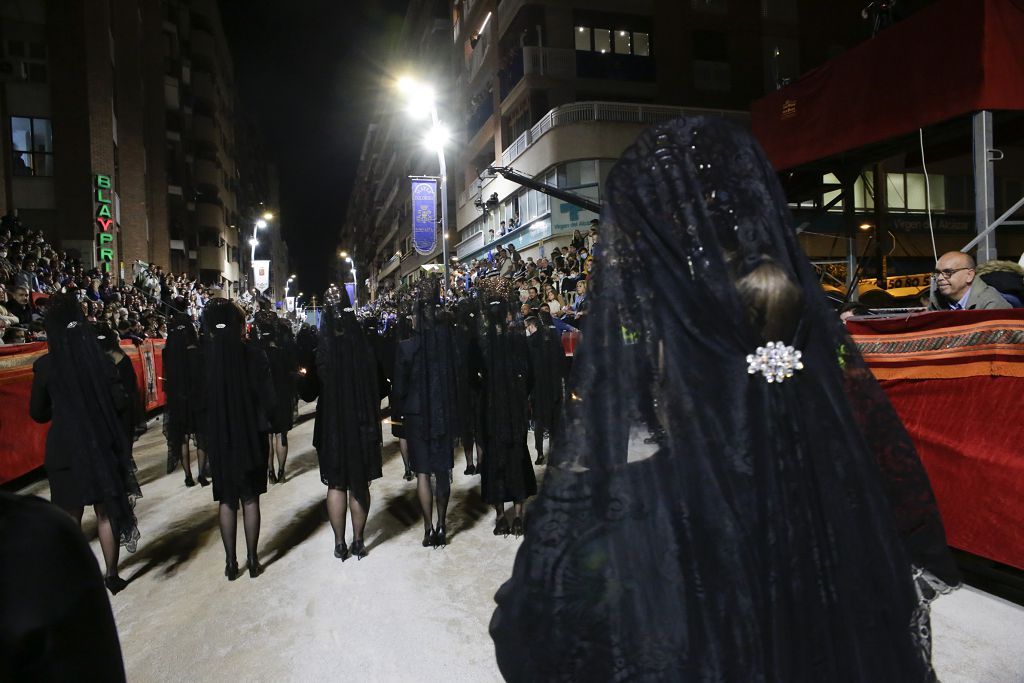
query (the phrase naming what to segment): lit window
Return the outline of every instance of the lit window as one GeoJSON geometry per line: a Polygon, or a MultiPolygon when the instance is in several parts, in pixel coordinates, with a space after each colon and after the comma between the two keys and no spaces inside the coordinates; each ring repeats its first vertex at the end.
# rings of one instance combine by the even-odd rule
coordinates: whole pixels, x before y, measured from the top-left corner
{"type": "Polygon", "coordinates": [[[575,46],[576,50],[589,51],[591,50],[591,33],[589,28],[578,26],[575,31],[575,46]]]}
{"type": "Polygon", "coordinates": [[[635,32],[633,35],[633,54],[640,56],[650,56],[650,38],[648,33],[635,32]]]}
{"type": "Polygon", "coordinates": [[[594,37],[594,51],[604,54],[610,53],[612,48],[612,31],[607,29],[594,29],[593,33],[594,37]]]}
{"type": "Polygon", "coordinates": [[[53,152],[51,123],[50,119],[19,117],[11,117],[13,165],[13,175],[18,176],[53,176],[53,152]]]}
{"type": "Polygon", "coordinates": [[[631,35],[630,31],[620,30],[615,32],[614,37],[614,50],[616,54],[631,54],[631,35]]]}

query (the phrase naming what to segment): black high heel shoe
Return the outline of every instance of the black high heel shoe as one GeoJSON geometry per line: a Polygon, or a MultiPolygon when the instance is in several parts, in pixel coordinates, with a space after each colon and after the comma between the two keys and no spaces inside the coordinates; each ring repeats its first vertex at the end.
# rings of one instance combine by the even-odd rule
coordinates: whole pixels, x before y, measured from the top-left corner
{"type": "Polygon", "coordinates": [[[210,482],[204,475],[200,474],[197,478],[197,482],[203,487],[209,486],[210,482]]]}
{"type": "Polygon", "coordinates": [[[186,487],[194,487],[196,484],[190,472],[185,475],[184,483],[186,487]]]}
{"type": "Polygon", "coordinates": [[[518,538],[524,534],[524,527],[522,519],[517,517],[513,520],[511,528],[511,532],[514,537],[518,538]]]}
{"type": "Polygon", "coordinates": [[[496,522],[493,532],[494,536],[507,536],[510,532],[510,528],[507,519],[502,515],[496,522]]]}
{"type": "Polygon", "coordinates": [[[464,471],[464,475],[471,476],[476,474],[477,472],[476,466],[472,464],[469,464],[464,471]]]}
{"type": "Polygon", "coordinates": [[[545,457],[542,453],[538,453],[537,457],[535,461],[535,465],[544,465],[546,461],[545,457]]]}
{"type": "Polygon", "coordinates": [[[422,541],[422,547],[433,547],[435,544],[435,531],[432,529],[430,529],[425,532],[424,537],[422,541]]]}
{"type": "Polygon", "coordinates": [[[407,469],[405,472],[404,477],[403,477],[405,481],[411,481],[415,478],[411,470],[407,469]]]}
{"type": "Polygon", "coordinates": [[[344,562],[349,556],[349,550],[346,544],[343,542],[336,545],[334,551],[334,556],[340,559],[344,562]]]}
{"type": "Polygon", "coordinates": [[[106,587],[112,595],[116,595],[128,586],[128,582],[119,576],[115,575],[116,576],[106,576],[104,579],[104,583],[106,587]]]}
{"type": "Polygon", "coordinates": [[[225,575],[229,581],[233,581],[237,579],[239,573],[239,569],[237,561],[234,560],[226,562],[225,575]]]}
{"type": "Polygon", "coordinates": [[[278,479],[273,469],[274,468],[268,468],[268,479],[271,484],[274,484],[278,483],[278,479]]]}
{"type": "Polygon", "coordinates": [[[278,483],[285,483],[285,471],[283,465],[278,468],[277,479],[278,483]]]}
{"type": "Polygon", "coordinates": [[[359,560],[360,560],[368,554],[364,543],[362,539],[354,540],[351,546],[351,554],[359,560]]]}
{"type": "Polygon", "coordinates": [[[439,526],[434,533],[434,537],[433,542],[434,547],[445,547],[447,543],[446,542],[446,527],[439,526]]]}
{"type": "Polygon", "coordinates": [[[263,568],[259,561],[257,557],[250,557],[247,562],[249,574],[250,578],[257,578],[263,572],[263,568]]]}

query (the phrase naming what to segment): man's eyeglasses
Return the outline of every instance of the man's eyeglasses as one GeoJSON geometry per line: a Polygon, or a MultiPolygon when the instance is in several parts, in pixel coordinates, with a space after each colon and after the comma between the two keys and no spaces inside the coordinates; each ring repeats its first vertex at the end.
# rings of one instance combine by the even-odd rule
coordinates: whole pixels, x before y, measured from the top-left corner
{"type": "Polygon", "coordinates": [[[964,267],[963,268],[936,270],[930,274],[932,279],[936,281],[940,276],[949,281],[955,273],[966,270],[970,270],[973,268],[964,267]]]}

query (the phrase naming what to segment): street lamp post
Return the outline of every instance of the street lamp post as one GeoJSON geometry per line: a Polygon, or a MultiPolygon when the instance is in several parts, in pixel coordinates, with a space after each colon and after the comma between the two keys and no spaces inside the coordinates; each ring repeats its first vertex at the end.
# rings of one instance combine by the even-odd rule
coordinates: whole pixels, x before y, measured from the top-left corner
{"type": "Polygon", "coordinates": [[[255,221],[253,225],[253,231],[252,236],[249,241],[251,247],[250,262],[250,266],[253,272],[253,285],[255,286],[256,277],[255,266],[255,258],[256,248],[259,243],[257,236],[258,230],[268,227],[268,221],[272,220],[274,216],[271,212],[265,212],[262,217],[255,221]]]}
{"type": "Polygon", "coordinates": [[[424,143],[436,152],[439,166],[441,199],[442,250],[445,279],[442,296],[446,294],[450,280],[450,268],[448,246],[448,229],[449,223],[448,210],[448,187],[446,163],[444,148],[448,135],[439,118],[434,91],[432,87],[408,77],[404,77],[398,81],[398,87],[406,97],[410,114],[418,118],[428,112],[433,126],[424,143]]]}
{"type": "Polygon", "coordinates": [[[342,251],[338,254],[343,260],[349,264],[352,273],[354,286],[353,291],[353,299],[352,304],[354,308],[358,307],[358,284],[357,273],[355,263],[346,251],[342,251]]]}

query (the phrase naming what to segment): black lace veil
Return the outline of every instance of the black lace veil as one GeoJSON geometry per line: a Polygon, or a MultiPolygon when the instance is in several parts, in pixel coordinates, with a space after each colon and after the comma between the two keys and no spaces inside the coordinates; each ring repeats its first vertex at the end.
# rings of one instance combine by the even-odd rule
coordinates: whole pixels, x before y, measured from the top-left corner
{"type": "Polygon", "coordinates": [[[927,653],[927,622],[912,577],[916,566],[953,584],[957,582],[930,485],[906,432],[828,306],[791,226],[790,211],[773,170],[749,134],[726,121],[697,118],[676,120],[648,130],[626,151],[610,175],[584,341],[577,349],[561,428],[556,434],[543,490],[528,511],[527,534],[510,580],[500,589],[491,628],[502,673],[511,680],[633,680],[921,681],[933,678],[927,653]],[[785,338],[764,340],[734,282],[767,261],[777,264],[802,291],[803,305],[785,338]],[[771,383],[747,358],[769,342],[801,351],[802,369],[771,383]]]}
{"type": "Polygon", "coordinates": [[[266,468],[266,458],[260,436],[260,405],[257,394],[260,388],[256,386],[249,365],[250,351],[243,342],[244,314],[234,302],[221,298],[212,298],[205,307],[203,316],[204,334],[204,357],[207,380],[205,390],[206,421],[203,434],[213,478],[215,499],[231,504],[254,496],[252,481],[256,474],[262,475],[266,468]]]}
{"type": "Polygon", "coordinates": [[[128,408],[128,394],[121,385],[116,368],[101,346],[94,328],[86,322],[80,303],[70,294],[58,294],[51,297],[44,324],[47,334],[53,391],[71,405],[71,412],[79,417],[76,427],[76,435],[79,448],[70,462],[84,499],[102,501],[120,544],[133,553],[140,536],[134,511],[134,501],[142,495],[134,473],[135,469],[131,454],[131,442],[124,430],[119,412],[128,408]]]}

